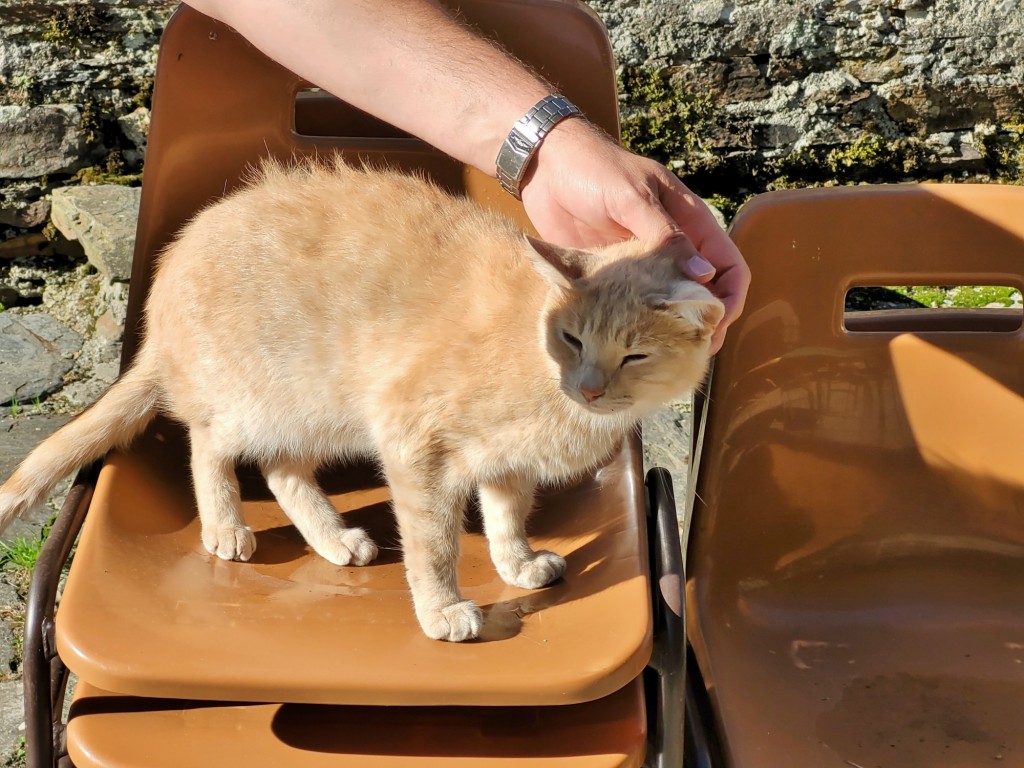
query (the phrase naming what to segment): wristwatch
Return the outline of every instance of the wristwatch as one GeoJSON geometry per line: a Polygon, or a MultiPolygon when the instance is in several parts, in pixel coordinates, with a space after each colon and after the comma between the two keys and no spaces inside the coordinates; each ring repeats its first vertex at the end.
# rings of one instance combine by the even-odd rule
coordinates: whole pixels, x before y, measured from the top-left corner
{"type": "Polygon", "coordinates": [[[561,95],[553,94],[542,99],[514,125],[500,150],[496,160],[496,176],[503,188],[517,199],[521,199],[520,191],[523,177],[533,156],[547,133],[560,121],[581,113],[577,107],[561,95]]]}

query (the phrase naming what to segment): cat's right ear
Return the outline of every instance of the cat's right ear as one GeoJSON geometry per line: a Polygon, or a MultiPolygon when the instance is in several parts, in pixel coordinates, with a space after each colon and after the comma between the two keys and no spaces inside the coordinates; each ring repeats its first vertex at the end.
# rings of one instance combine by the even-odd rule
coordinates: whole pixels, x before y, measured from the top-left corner
{"type": "Polygon", "coordinates": [[[524,238],[526,251],[536,271],[553,284],[562,288],[570,288],[573,282],[584,277],[586,264],[584,252],[562,248],[525,234],[524,238]]]}

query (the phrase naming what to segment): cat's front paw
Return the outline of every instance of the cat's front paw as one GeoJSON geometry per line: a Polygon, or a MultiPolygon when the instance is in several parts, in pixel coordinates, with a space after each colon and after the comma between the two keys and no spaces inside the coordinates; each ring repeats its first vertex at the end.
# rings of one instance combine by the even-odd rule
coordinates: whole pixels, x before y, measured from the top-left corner
{"type": "Polygon", "coordinates": [[[525,589],[535,589],[546,586],[560,578],[566,570],[566,561],[560,556],[550,551],[542,550],[535,553],[533,557],[525,560],[503,564],[498,566],[499,573],[505,582],[511,585],[525,589]]]}
{"type": "Polygon", "coordinates": [[[428,610],[418,613],[421,626],[425,634],[432,639],[459,642],[472,639],[478,637],[482,628],[483,618],[481,609],[473,602],[469,600],[463,600],[442,609],[428,610]]]}
{"type": "Polygon", "coordinates": [[[368,564],[375,559],[378,553],[378,548],[365,531],[360,528],[346,528],[335,531],[329,540],[313,548],[323,557],[333,564],[341,566],[354,565],[359,566],[368,564]]]}
{"type": "Polygon", "coordinates": [[[247,526],[230,527],[230,526],[209,530],[204,528],[202,532],[202,541],[205,548],[208,552],[224,560],[248,561],[256,550],[256,540],[251,528],[247,526]]]}

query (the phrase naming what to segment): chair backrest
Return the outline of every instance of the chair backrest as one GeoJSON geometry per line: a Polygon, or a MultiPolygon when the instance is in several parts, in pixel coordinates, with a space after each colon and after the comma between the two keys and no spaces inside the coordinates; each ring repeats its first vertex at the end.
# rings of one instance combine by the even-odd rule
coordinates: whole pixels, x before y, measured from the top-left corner
{"type": "MultiPolygon", "coordinates": [[[[336,151],[372,162],[385,160],[390,166],[422,169],[446,188],[467,194],[483,204],[507,212],[528,227],[522,208],[489,176],[453,160],[425,144],[334,98],[305,95],[308,83],[263,55],[229,27],[183,6],[171,18],[161,43],[162,61],[176,60],[158,72],[153,98],[153,122],[149,138],[132,275],[123,363],[131,361],[140,340],[142,310],[152,276],[154,258],[186,221],[200,209],[237,186],[246,168],[266,157],[288,159],[317,152],[336,151]]],[[[470,0],[456,4],[460,17],[486,35],[500,38],[502,45],[536,70],[579,106],[589,119],[616,137],[619,131],[613,57],[604,27],[594,13],[577,0],[470,0]]]]}
{"type": "MultiPolygon", "coordinates": [[[[687,557],[689,634],[712,698],[731,765],[827,765],[851,739],[869,746],[883,738],[872,727],[914,734],[912,683],[932,679],[936,697],[955,691],[949,679],[998,680],[1014,675],[1001,644],[1024,631],[1017,590],[1024,580],[1024,330],[995,310],[979,310],[949,317],[936,310],[876,314],[864,320],[843,310],[847,290],[855,286],[948,285],[1024,285],[1024,189],[998,186],[909,185],[792,191],[761,196],[740,211],[731,232],[750,265],[754,277],[747,306],[717,360],[710,392],[687,557]]],[[[942,754],[920,751],[891,758],[905,765],[943,764],[942,754]]],[[[882,759],[870,751],[846,758],[866,765],[882,759]]]]}

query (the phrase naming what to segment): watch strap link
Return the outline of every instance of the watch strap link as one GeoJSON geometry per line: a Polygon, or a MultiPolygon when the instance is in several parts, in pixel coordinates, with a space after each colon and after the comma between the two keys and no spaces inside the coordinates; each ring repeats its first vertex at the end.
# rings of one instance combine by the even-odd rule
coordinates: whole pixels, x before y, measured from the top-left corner
{"type": "Polygon", "coordinates": [[[503,188],[517,199],[521,199],[520,191],[523,178],[531,160],[547,133],[558,123],[564,119],[581,114],[580,109],[559,94],[552,94],[544,98],[528,111],[513,127],[500,150],[496,162],[496,176],[503,188]]]}

